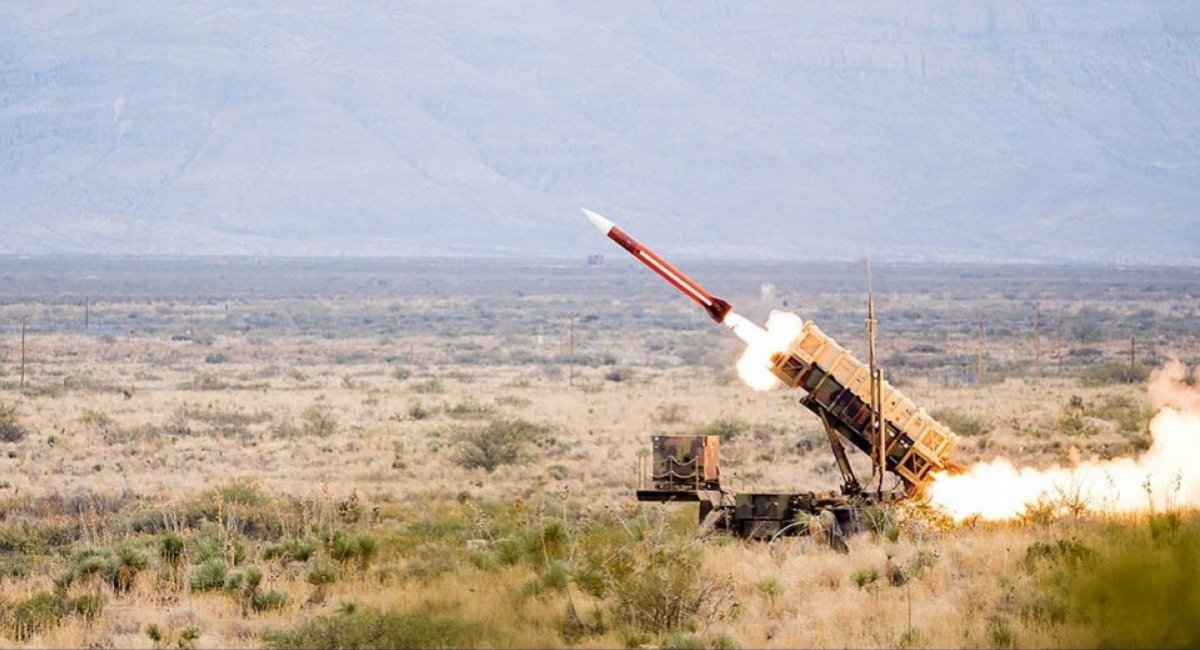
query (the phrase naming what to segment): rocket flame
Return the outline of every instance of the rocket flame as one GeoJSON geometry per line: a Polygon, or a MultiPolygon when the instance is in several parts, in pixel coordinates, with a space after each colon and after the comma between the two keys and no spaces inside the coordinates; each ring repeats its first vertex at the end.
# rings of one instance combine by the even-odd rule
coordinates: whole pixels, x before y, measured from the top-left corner
{"type": "Polygon", "coordinates": [[[1040,501],[1066,499],[1102,512],[1123,513],[1142,511],[1165,502],[1200,508],[1200,390],[1184,384],[1187,372],[1181,363],[1175,361],[1153,374],[1149,391],[1156,406],[1161,409],[1153,418],[1148,428],[1153,442],[1147,451],[1136,457],[1085,461],[1068,467],[1056,466],[1046,469],[1018,468],[1004,458],[976,464],[959,475],[938,475],[928,490],[929,501],[959,521],[974,516],[994,520],[1015,518],[1040,501]]]}
{"type": "Polygon", "coordinates": [[[727,314],[723,323],[733,331],[747,346],[737,365],[738,376],[751,388],[758,391],[767,391],[778,387],[780,383],[771,371],[772,355],[785,350],[800,335],[803,325],[802,319],[794,313],[778,311],[772,311],[767,321],[766,330],[734,312],[727,314]]]}

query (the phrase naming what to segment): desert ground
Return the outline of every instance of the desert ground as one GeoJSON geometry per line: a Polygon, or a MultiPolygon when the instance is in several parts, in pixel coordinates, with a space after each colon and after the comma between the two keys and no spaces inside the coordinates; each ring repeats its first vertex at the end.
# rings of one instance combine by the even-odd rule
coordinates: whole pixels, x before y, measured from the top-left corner
{"type": "MultiPolygon", "coordinates": [[[[734,490],[830,491],[840,480],[819,421],[788,390],[753,392],[733,372],[741,344],[667,286],[633,263],[512,260],[7,258],[0,263],[0,644],[7,647],[905,647],[1186,646],[1200,643],[1200,518],[1172,494],[1148,494],[1144,512],[1114,515],[1083,498],[1048,500],[1009,521],[952,520],[918,503],[880,510],[846,555],[808,536],[768,544],[697,532],[695,504],[638,504],[634,495],[652,434],[721,435],[724,479],[734,490]]],[[[1200,269],[1186,268],[884,264],[875,266],[881,361],[890,381],[960,435],[955,458],[964,465],[1002,455],[1029,468],[1138,455],[1150,445],[1148,378],[1171,359],[1193,369],[1200,361],[1200,269]]],[[[865,274],[858,263],[709,264],[687,265],[693,276],[759,323],[774,309],[796,311],[865,359],[865,274]]],[[[869,471],[865,456],[852,454],[861,474],[869,471]]]]}

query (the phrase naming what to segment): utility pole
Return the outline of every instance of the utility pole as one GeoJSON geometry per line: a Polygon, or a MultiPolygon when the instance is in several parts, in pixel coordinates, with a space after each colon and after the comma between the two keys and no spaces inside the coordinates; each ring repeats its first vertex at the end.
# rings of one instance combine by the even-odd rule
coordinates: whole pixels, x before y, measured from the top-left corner
{"type": "Polygon", "coordinates": [[[84,308],[84,326],[86,332],[89,329],[90,313],[90,298],[85,297],[84,308]]]}
{"type": "Polygon", "coordinates": [[[1135,346],[1136,340],[1135,336],[1131,336],[1130,341],[1129,357],[1130,369],[1130,381],[1132,382],[1136,375],[1134,374],[1136,362],[1135,346]]]}
{"type": "Polygon", "coordinates": [[[1035,302],[1034,327],[1035,363],[1035,379],[1041,379],[1041,356],[1040,333],[1040,302],[1035,302]]]}
{"type": "Polygon", "coordinates": [[[984,361],[984,347],[985,341],[984,336],[984,328],[985,318],[982,312],[980,312],[979,319],[979,330],[978,353],[977,385],[981,385],[984,380],[984,374],[985,370],[984,361]]]}
{"type": "Polygon", "coordinates": [[[26,340],[27,316],[22,316],[21,323],[21,345],[20,368],[20,387],[24,388],[25,384],[26,366],[26,340]]]}
{"type": "Polygon", "coordinates": [[[573,386],[575,354],[575,317],[573,314],[569,320],[569,329],[568,344],[569,350],[568,354],[569,368],[569,386],[573,386]]]}
{"type": "Polygon", "coordinates": [[[1065,355],[1065,351],[1063,348],[1064,341],[1062,331],[1062,322],[1061,317],[1056,317],[1055,320],[1057,346],[1059,347],[1058,354],[1058,374],[1061,376],[1063,368],[1063,358],[1065,355]]]}

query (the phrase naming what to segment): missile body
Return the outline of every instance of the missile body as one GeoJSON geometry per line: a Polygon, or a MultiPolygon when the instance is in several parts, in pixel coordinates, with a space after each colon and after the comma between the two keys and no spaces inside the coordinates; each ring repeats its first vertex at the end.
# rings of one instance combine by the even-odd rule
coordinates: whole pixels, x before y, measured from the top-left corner
{"type": "Polygon", "coordinates": [[[713,296],[700,285],[649,248],[642,244],[604,217],[587,209],[582,209],[590,222],[603,234],[626,250],[651,270],[676,288],[687,297],[705,309],[712,319],[718,323],[723,323],[732,306],[727,302],[713,296]]]}

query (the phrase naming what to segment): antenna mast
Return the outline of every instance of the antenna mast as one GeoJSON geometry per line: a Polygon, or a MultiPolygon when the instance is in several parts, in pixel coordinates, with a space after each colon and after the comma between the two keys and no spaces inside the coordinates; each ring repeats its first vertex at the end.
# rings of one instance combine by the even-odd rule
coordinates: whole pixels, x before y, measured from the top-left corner
{"type": "Polygon", "coordinates": [[[877,487],[877,497],[883,499],[883,481],[886,464],[886,456],[884,432],[884,420],[881,413],[882,403],[882,373],[877,364],[876,341],[877,324],[873,294],[873,285],[869,251],[866,262],[868,291],[868,313],[866,324],[868,341],[871,400],[871,418],[870,423],[875,450],[873,457],[873,470],[878,480],[877,487]]]}

